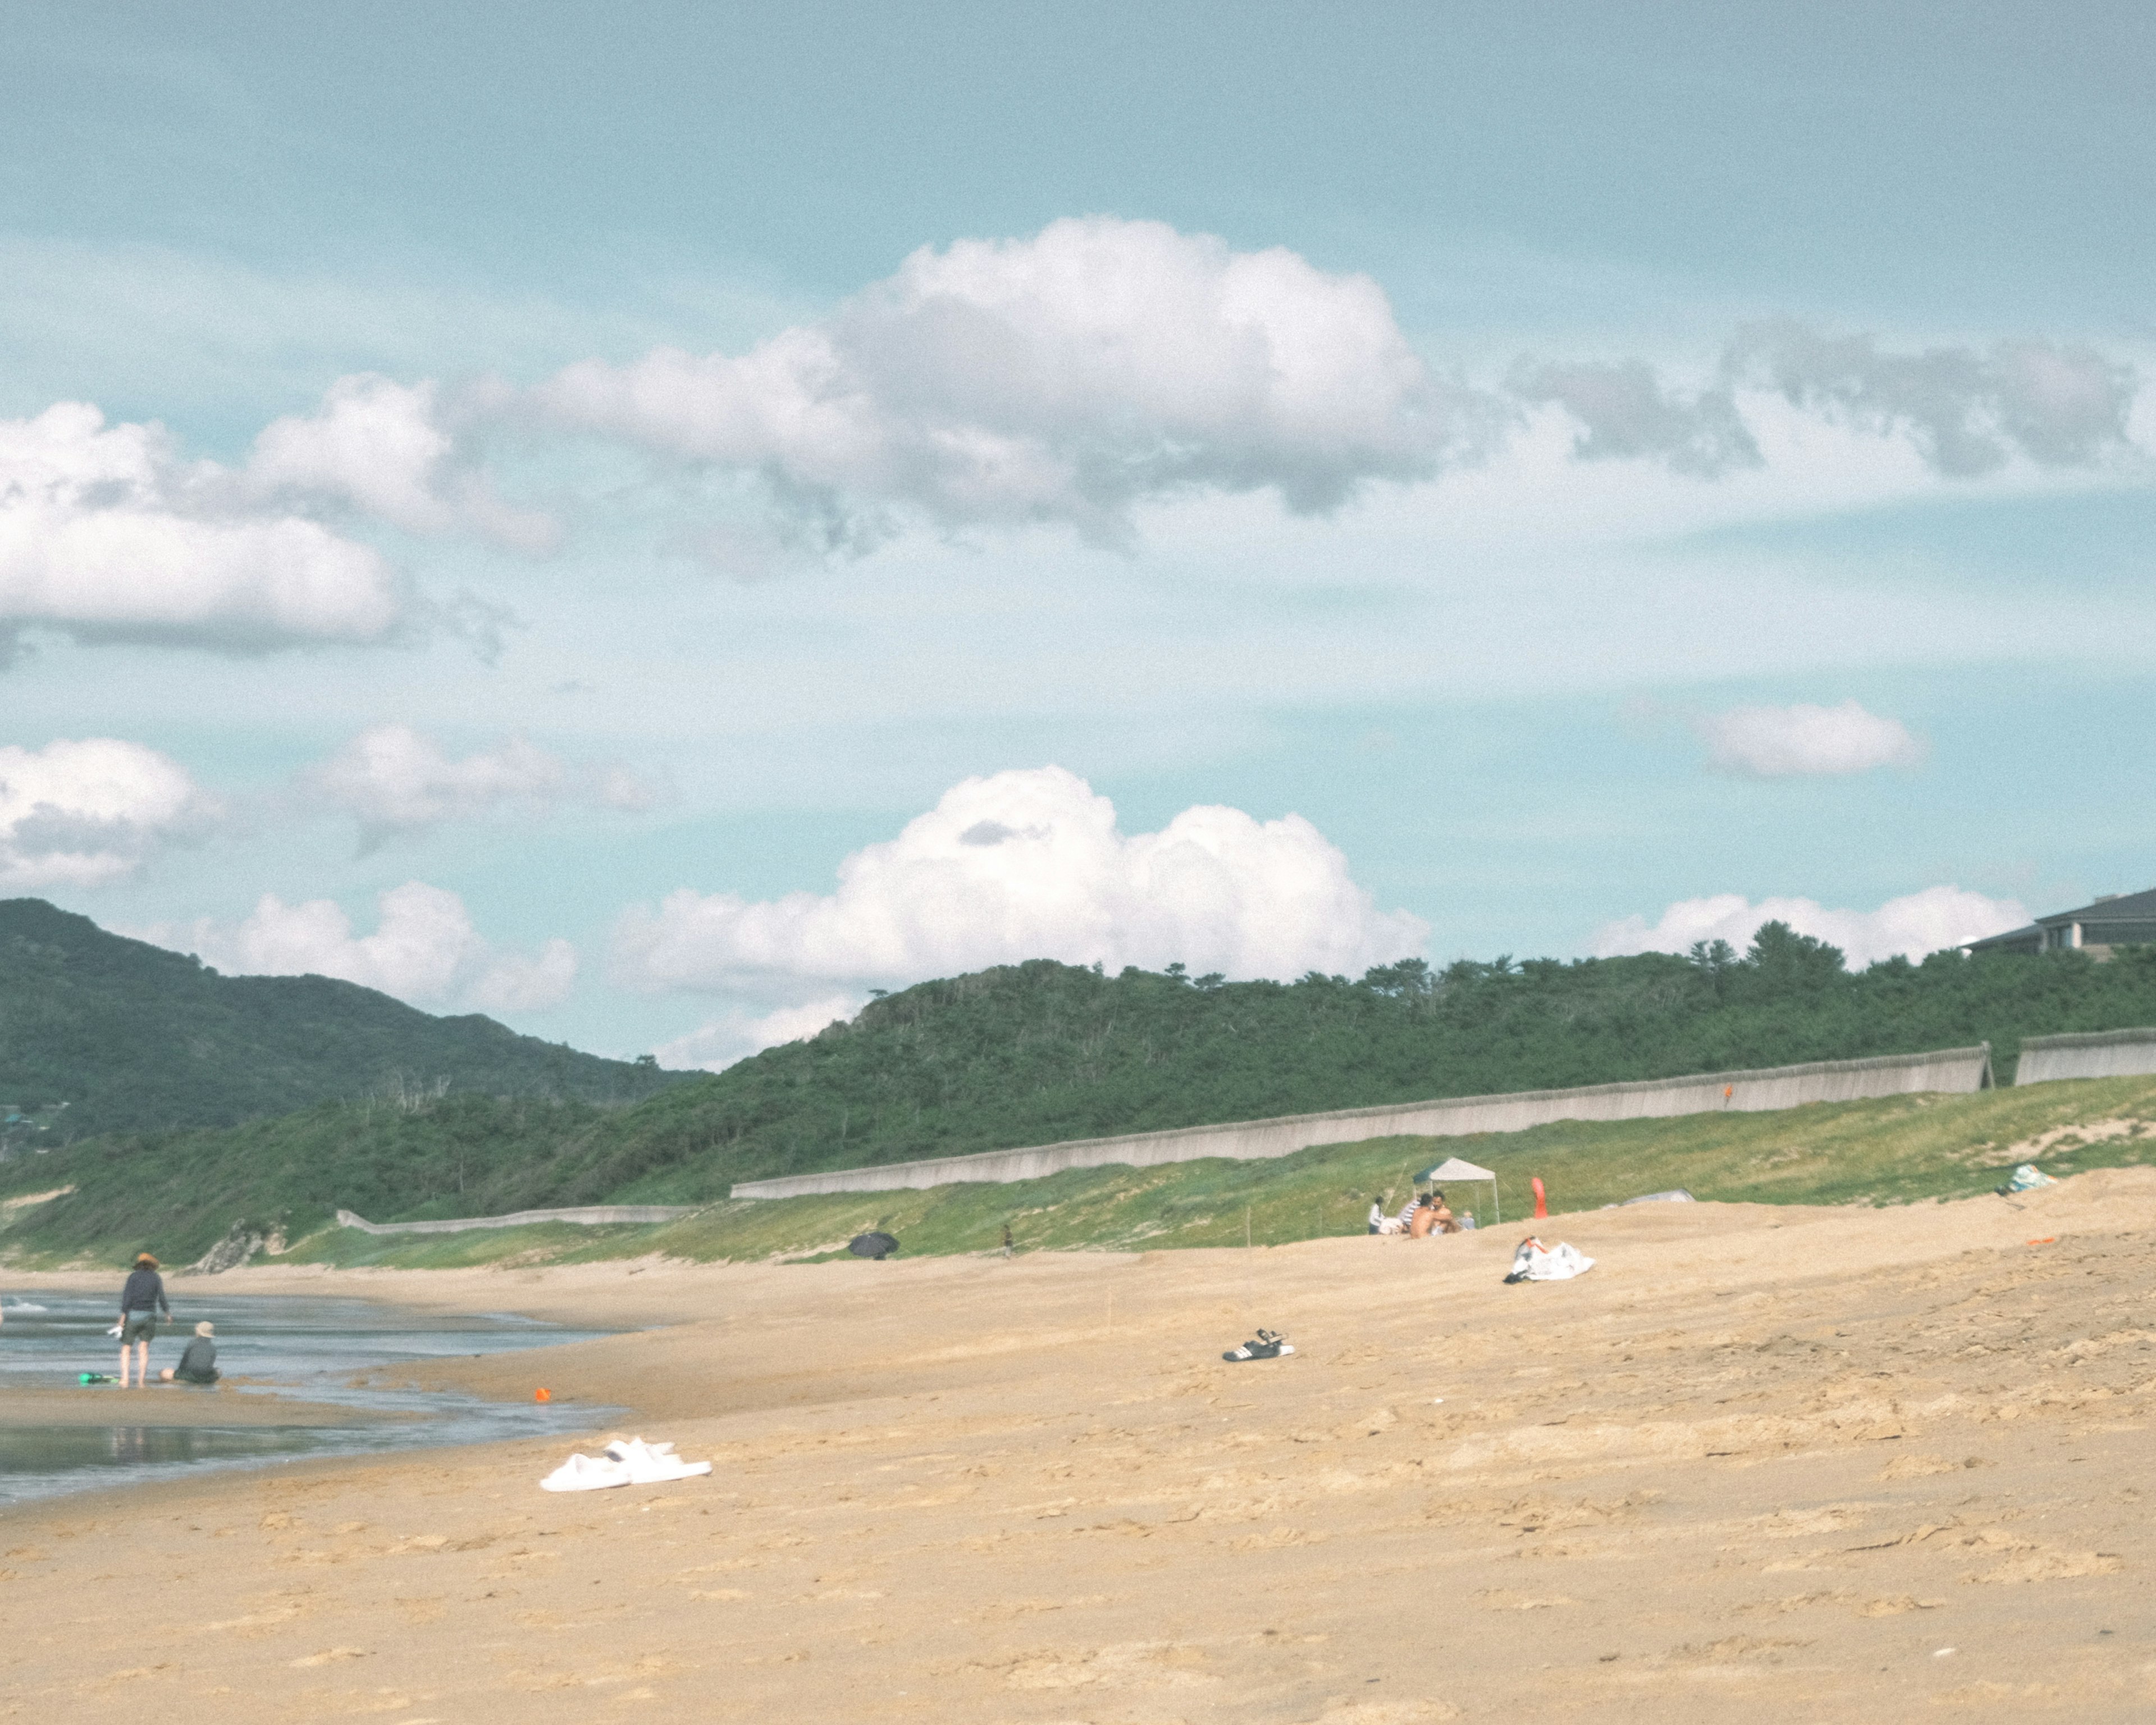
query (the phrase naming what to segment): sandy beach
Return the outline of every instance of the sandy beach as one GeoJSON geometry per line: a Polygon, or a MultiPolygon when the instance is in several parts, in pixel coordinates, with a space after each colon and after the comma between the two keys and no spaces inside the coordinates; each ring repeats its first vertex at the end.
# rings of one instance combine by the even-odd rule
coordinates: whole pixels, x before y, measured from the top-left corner
{"type": "Polygon", "coordinates": [[[644,1329],[552,1350],[426,1363],[412,1379],[527,1402],[534,1392],[628,1410],[591,1427],[668,1439],[716,1468],[709,1479],[561,1497],[536,1486],[571,1445],[556,1439],[273,1469],[29,1505],[0,1514],[0,1717],[69,1722],[141,1713],[173,1721],[942,1720],[1152,1724],[1223,1718],[1357,1725],[1537,1714],[1594,1720],[2145,1717],[2156,1702],[2148,1425],[2156,1355],[2156,1169],[2093,1173],[2037,1195],[1885,1210],[1675,1204],[1561,1217],[1544,1227],[1599,1260],[1575,1283],[1503,1286],[1516,1230],[1426,1243],[1356,1237],[1265,1250],[706,1267],[659,1263],[439,1273],[250,1270],[218,1279],[220,1292],[307,1290],[644,1329]],[[1231,1366],[1219,1355],[1262,1324],[1289,1334],[1293,1358],[1231,1366]]]}

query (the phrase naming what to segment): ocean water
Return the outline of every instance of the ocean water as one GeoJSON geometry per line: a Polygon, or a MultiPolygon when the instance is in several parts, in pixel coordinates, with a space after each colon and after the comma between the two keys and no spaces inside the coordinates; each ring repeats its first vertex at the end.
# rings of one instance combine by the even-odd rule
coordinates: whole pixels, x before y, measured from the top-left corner
{"type": "MultiPolygon", "coordinates": [[[[208,1468],[260,1466],[300,1457],[480,1442],[588,1428],[604,1410],[582,1404],[489,1402],[459,1393],[365,1388],[358,1379],[407,1363],[557,1345],[605,1332],[557,1327],[507,1313],[427,1314],[350,1297],[199,1294],[189,1289],[150,1351],[151,1372],[174,1364],[198,1320],[215,1324],[219,1368],[236,1385],[214,1392],[170,1384],[157,1393],[213,1405],[227,1396],[275,1394],[362,1410],[411,1410],[424,1419],[353,1426],[155,1426],[116,1420],[111,1425],[0,1425],[0,1504],[208,1468]]],[[[119,1343],[105,1333],[116,1318],[118,1280],[109,1295],[11,1291],[0,1283],[0,1399],[12,1389],[74,1385],[82,1372],[116,1373],[119,1343]]]]}

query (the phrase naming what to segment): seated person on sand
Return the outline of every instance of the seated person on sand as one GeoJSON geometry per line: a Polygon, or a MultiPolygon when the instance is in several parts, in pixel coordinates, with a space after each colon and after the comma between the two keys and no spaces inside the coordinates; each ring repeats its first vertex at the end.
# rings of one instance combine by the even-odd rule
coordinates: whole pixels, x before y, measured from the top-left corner
{"type": "Polygon", "coordinates": [[[206,1321],[197,1323],[194,1336],[186,1345],[177,1367],[165,1368],[161,1374],[164,1381],[208,1386],[218,1382],[221,1375],[215,1364],[216,1354],[213,1324],[206,1321]]]}
{"type": "Polygon", "coordinates": [[[1392,1235],[1404,1231],[1404,1224],[1401,1219],[1387,1216],[1383,1210],[1382,1199],[1373,1197],[1368,1219],[1368,1230],[1370,1235],[1392,1235]]]}
{"type": "Polygon", "coordinates": [[[1434,1191],[1420,1199],[1410,1219],[1409,1230],[1411,1237],[1419,1239],[1430,1237],[1432,1234],[1459,1232],[1459,1225],[1444,1199],[1441,1192],[1434,1191]]]}

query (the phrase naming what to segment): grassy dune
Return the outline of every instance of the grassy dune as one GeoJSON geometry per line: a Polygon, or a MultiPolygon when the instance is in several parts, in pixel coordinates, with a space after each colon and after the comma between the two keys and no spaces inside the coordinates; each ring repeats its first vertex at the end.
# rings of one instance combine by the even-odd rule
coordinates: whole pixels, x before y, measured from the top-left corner
{"type": "MultiPolygon", "coordinates": [[[[1392,1137],[1312,1149],[1270,1161],[1212,1159],[1142,1170],[1122,1166],[1072,1171],[1033,1182],[721,1204],[659,1227],[588,1229],[556,1225],[434,1236],[375,1237],[332,1229],[298,1244],[294,1260],[442,1268],[501,1261],[564,1262],[661,1253],[700,1260],[812,1260],[840,1251],[850,1235],[875,1227],[895,1234],[911,1255],[997,1250],[1007,1224],[1017,1250],[1152,1250],[1264,1245],[1361,1231],[1372,1195],[1397,1209],[1417,1171],[1453,1154],[1493,1169],[1507,1227],[1532,1215],[1531,1176],[1543,1178],[1555,1212],[1590,1209],[1648,1192],[1682,1186],[1701,1199],[1768,1203],[1887,1204],[1970,1195],[1999,1184],[2013,1163],[2034,1158],[2052,1173],[2156,1160],[2156,1077],[2012,1087],[1969,1096],[1913,1096],[1753,1114],[1719,1114],[1617,1123],[1561,1122],[1522,1132],[1461,1138],[1392,1137]]],[[[1455,1209],[1474,1208],[1484,1226],[1496,1224],[1486,1185],[1458,1185],[1450,1194],[1455,1209]]]]}

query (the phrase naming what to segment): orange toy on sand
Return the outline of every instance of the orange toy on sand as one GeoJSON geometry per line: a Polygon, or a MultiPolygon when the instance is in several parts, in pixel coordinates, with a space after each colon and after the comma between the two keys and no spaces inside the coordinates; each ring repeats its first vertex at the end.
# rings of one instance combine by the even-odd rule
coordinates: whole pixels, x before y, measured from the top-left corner
{"type": "Polygon", "coordinates": [[[534,1399],[537,1403],[547,1403],[551,1401],[551,1393],[545,1386],[536,1389],[534,1399]]]}

